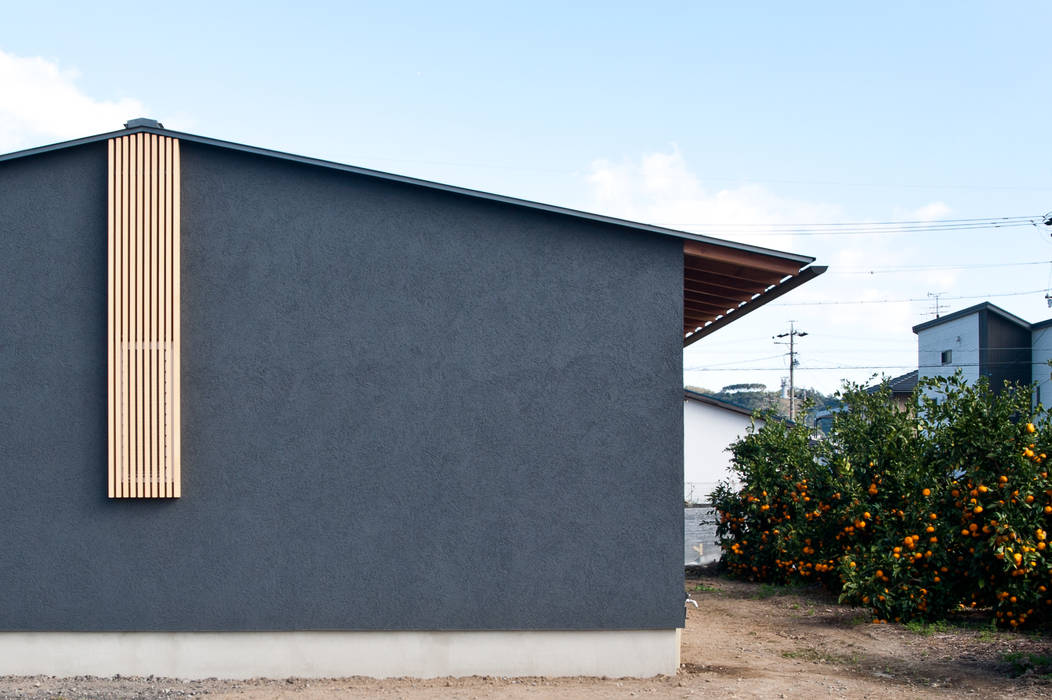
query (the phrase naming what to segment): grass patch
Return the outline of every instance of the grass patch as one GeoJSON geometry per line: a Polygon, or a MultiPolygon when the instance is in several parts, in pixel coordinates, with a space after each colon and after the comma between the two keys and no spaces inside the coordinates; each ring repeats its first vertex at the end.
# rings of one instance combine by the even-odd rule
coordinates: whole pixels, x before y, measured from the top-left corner
{"type": "Polygon", "coordinates": [[[811,662],[846,666],[857,665],[859,658],[857,654],[851,655],[847,655],[835,654],[812,648],[782,652],[781,656],[784,658],[811,662]]]}
{"type": "Polygon", "coordinates": [[[763,583],[758,586],[756,592],[750,597],[753,599],[765,599],[777,596],[795,595],[800,593],[808,587],[794,584],[786,585],[778,585],[767,583],[763,583]]]}
{"type": "Polygon", "coordinates": [[[715,592],[719,590],[716,587],[705,584],[698,584],[691,588],[691,592],[715,592]]]}
{"type": "Polygon", "coordinates": [[[947,621],[943,620],[932,622],[925,622],[921,620],[913,620],[906,623],[904,626],[907,630],[915,634],[926,636],[930,636],[937,633],[946,633],[954,629],[947,621]]]}
{"type": "Polygon", "coordinates": [[[1026,674],[1033,674],[1045,677],[1052,676],[1052,657],[1042,654],[1022,652],[1003,653],[1002,659],[1011,665],[1011,676],[1016,677],[1026,674]]]}

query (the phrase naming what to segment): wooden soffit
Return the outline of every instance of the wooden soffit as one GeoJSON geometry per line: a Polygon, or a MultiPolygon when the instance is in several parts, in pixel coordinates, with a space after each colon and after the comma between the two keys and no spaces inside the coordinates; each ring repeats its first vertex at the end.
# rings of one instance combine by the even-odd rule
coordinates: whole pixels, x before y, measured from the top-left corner
{"type": "Polygon", "coordinates": [[[784,256],[759,250],[742,249],[702,241],[686,240],[684,244],[684,347],[694,342],[826,271],[825,266],[809,266],[797,256],[784,256]]]}

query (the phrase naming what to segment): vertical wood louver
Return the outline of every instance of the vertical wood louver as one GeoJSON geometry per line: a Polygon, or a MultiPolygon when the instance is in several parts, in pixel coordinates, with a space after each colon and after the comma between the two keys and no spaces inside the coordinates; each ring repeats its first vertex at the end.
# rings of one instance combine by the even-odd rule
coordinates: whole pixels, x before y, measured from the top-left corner
{"type": "Polygon", "coordinates": [[[176,498],[180,496],[180,167],[178,139],[146,133],[139,133],[108,140],[109,177],[108,198],[108,495],[112,498],[176,498]]]}

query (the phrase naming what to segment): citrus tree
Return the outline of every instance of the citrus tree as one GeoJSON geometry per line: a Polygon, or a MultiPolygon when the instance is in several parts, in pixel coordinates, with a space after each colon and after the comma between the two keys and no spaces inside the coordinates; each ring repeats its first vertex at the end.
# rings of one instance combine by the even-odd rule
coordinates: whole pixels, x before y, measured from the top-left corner
{"type": "Polygon", "coordinates": [[[1052,488],[1045,461],[1052,448],[1047,415],[1041,407],[1031,408],[1029,388],[1008,386],[994,393],[983,378],[971,385],[958,375],[921,381],[905,408],[893,402],[887,384],[874,392],[849,384],[838,395],[843,405],[824,441],[812,439],[806,428],[769,418],[732,446],[733,466],[740,488],[723,484],[713,493],[724,563],[732,574],[763,582],[817,581],[838,593],[843,601],[870,607],[875,622],[941,618],[957,606],[992,607],[998,624],[1014,627],[1052,623],[1052,559],[1046,555],[1052,520],[1052,488]]]}

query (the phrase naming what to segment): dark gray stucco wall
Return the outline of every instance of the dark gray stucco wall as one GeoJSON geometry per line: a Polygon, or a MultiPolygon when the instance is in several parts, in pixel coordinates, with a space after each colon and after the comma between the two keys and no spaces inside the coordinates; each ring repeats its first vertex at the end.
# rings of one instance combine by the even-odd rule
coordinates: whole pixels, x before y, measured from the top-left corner
{"type": "Polygon", "coordinates": [[[682,625],[681,245],[677,240],[316,168],[183,143],[183,499],[176,501],[109,501],[105,496],[105,146],[97,144],[0,164],[0,453],[5,477],[0,506],[0,630],[552,629],[669,628],[682,625]]]}

